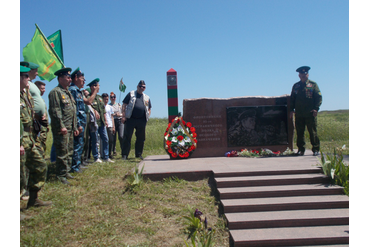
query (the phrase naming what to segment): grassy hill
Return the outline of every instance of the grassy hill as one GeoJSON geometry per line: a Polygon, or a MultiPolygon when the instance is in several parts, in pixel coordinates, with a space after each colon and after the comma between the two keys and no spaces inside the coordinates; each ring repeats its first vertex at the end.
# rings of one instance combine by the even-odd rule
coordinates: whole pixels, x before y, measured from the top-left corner
{"type": "MultiPolygon", "coordinates": [[[[127,161],[116,159],[116,163],[91,164],[84,173],[76,175],[76,179],[70,180],[73,186],[66,186],[58,182],[53,174],[53,166],[49,160],[50,174],[49,179],[40,193],[40,198],[53,201],[53,206],[45,208],[34,208],[23,211],[34,218],[20,223],[20,246],[162,246],[184,246],[184,240],[187,236],[184,232],[184,216],[188,215],[187,204],[195,210],[197,208],[205,214],[209,222],[209,226],[216,230],[215,242],[220,246],[229,246],[228,234],[223,216],[218,214],[218,202],[213,195],[207,180],[192,182],[176,179],[169,179],[159,182],[147,181],[133,191],[126,191],[127,181],[124,176],[131,171],[140,160],[134,158],[132,151],[127,161]]],[[[323,151],[332,151],[333,147],[349,146],[349,110],[340,110],[338,111],[323,111],[318,114],[318,129],[323,151]]],[[[144,156],[150,155],[165,154],[163,147],[163,134],[167,125],[167,118],[155,118],[148,121],[144,156]]],[[[47,145],[49,154],[52,141],[51,133],[47,145]]],[[[307,149],[310,149],[308,132],[306,137],[307,149]]],[[[21,200],[20,205],[21,209],[25,208],[26,202],[21,200]]],[[[136,140],[134,135],[132,143],[136,140]]]]}

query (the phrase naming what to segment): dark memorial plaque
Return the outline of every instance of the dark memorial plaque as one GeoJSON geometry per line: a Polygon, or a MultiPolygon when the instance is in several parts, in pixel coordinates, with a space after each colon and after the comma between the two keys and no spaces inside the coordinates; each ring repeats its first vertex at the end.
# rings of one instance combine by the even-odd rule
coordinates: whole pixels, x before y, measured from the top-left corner
{"type": "Polygon", "coordinates": [[[247,146],[263,146],[284,145],[288,144],[287,113],[287,105],[279,106],[265,106],[243,107],[227,107],[227,141],[228,147],[247,146]]]}
{"type": "Polygon", "coordinates": [[[285,151],[287,147],[293,149],[293,126],[292,119],[288,118],[289,100],[289,95],[270,97],[259,96],[249,97],[238,97],[225,99],[219,98],[184,99],[183,104],[183,117],[185,121],[190,122],[196,129],[198,143],[197,148],[192,155],[192,157],[212,157],[223,156],[227,152],[233,150],[239,151],[244,148],[253,149],[268,148],[274,151],[285,151]]]}

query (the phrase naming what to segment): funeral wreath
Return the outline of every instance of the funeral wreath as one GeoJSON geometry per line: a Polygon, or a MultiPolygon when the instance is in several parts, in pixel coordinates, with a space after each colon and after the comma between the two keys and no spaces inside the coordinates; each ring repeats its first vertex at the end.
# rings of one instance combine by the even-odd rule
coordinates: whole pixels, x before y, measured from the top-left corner
{"type": "Polygon", "coordinates": [[[190,157],[192,153],[193,153],[197,146],[197,138],[196,140],[197,135],[194,128],[190,122],[185,122],[181,117],[177,117],[170,123],[169,123],[167,128],[164,134],[164,147],[166,151],[170,156],[170,158],[175,159],[179,159],[186,158],[190,157]]]}

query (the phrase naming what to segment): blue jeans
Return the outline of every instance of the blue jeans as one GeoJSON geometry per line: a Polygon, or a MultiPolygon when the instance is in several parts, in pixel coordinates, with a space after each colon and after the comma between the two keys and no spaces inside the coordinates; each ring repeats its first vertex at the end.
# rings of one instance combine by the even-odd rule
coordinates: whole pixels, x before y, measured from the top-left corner
{"type": "Polygon", "coordinates": [[[75,171],[79,170],[80,168],[81,160],[84,144],[84,130],[85,128],[83,126],[83,130],[78,136],[74,136],[74,147],[72,159],[72,164],[71,169],[75,171]]]}
{"type": "Polygon", "coordinates": [[[105,125],[103,125],[99,127],[98,128],[96,132],[90,132],[91,141],[92,149],[92,153],[95,161],[96,160],[99,158],[98,147],[98,134],[99,134],[103,144],[104,145],[100,148],[103,148],[103,154],[101,158],[106,161],[109,157],[109,144],[108,137],[105,125]]]}

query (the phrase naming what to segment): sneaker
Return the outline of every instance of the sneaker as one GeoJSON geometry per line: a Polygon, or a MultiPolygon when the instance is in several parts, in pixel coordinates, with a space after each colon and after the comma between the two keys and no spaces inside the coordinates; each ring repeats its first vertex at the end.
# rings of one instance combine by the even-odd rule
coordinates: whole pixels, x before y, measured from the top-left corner
{"type": "Polygon", "coordinates": [[[125,155],[123,155],[122,158],[122,160],[127,160],[127,156],[125,155]]]}
{"type": "Polygon", "coordinates": [[[109,158],[105,160],[104,161],[104,162],[115,163],[114,161],[109,158]]]}
{"type": "Polygon", "coordinates": [[[102,163],[102,160],[98,158],[98,159],[95,160],[94,163],[102,163]]]}
{"type": "Polygon", "coordinates": [[[298,156],[303,156],[304,155],[304,151],[299,151],[295,154],[298,156]]]}
{"type": "Polygon", "coordinates": [[[141,156],[143,155],[140,155],[135,157],[138,158],[142,160],[145,159],[141,156]]]}
{"type": "Polygon", "coordinates": [[[317,156],[321,154],[317,151],[315,151],[314,153],[313,151],[313,156],[317,156]]]}
{"type": "Polygon", "coordinates": [[[67,179],[74,179],[76,177],[74,177],[69,173],[67,173],[66,176],[67,179]]]}

